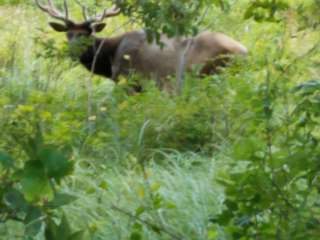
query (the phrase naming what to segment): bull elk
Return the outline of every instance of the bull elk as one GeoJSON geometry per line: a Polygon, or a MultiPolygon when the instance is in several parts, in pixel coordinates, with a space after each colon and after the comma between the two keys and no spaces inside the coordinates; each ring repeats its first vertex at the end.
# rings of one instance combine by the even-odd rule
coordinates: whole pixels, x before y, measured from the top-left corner
{"type": "Polygon", "coordinates": [[[185,54],[185,66],[188,71],[192,66],[197,65],[201,66],[200,74],[213,74],[217,72],[217,68],[225,65],[226,58],[220,56],[226,56],[231,54],[242,55],[248,54],[245,46],[233,39],[221,33],[205,31],[200,33],[196,37],[180,39],[174,38],[169,38],[164,35],[160,36],[161,47],[155,42],[150,43],[147,40],[146,32],[142,30],[138,31],[130,31],[118,36],[107,38],[102,38],[94,37],[95,33],[100,32],[105,28],[106,24],[102,22],[105,18],[116,16],[120,13],[120,9],[115,6],[109,9],[105,9],[102,14],[91,17],[87,16],[85,7],[83,7],[83,14],[85,19],[83,22],[77,23],[69,19],[69,12],[66,0],[64,0],[64,5],[65,11],[63,15],[54,5],[52,0],[48,0],[48,5],[42,5],[39,0],[35,0],[37,6],[52,17],[63,22],[63,24],[55,22],[48,23],[55,31],[62,32],[66,32],[69,45],[78,44],[80,39],[88,39],[91,43],[82,50],[79,56],[80,62],[90,71],[96,74],[104,76],[117,82],[119,74],[127,75],[133,71],[140,73],[145,76],[155,78],[160,87],[164,86],[167,76],[175,74],[180,63],[178,49],[188,44],[185,54]]]}

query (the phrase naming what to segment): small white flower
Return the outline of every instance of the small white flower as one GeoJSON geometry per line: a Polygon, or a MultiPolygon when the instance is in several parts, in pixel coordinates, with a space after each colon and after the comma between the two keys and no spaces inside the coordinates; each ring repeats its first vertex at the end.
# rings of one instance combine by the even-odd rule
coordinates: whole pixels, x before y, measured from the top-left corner
{"type": "Polygon", "coordinates": [[[131,58],[131,56],[127,54],[123,56],[123,59],[128,60],[132,59],[131,58]]]}
{"type": "Polygon", "coordinates": [[[92,116],[91,116],[87,119],[90,121],[96,121],[97,117],[94,115],[92,116]]]}
{"type": "Polygon", "coordinates": [[[100,110],[102,112],[106,112],[107,110],[107,108],[105,107],[101,107],[100,110]]]}

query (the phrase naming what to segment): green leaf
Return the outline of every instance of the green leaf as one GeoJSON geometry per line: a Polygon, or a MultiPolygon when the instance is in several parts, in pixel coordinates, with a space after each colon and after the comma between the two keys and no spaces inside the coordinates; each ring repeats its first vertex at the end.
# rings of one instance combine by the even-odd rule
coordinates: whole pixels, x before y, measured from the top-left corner
{"type": "Polygon", "coordinates": [[[160,234],[161,234],[161,229],[156,225],[152,225],[151,228],[155,233],[160,234]]]}
{"type": "Polygon", "coordinates": [[[208,240],[214,240],[218,238],[218,234],[217,230],[213,229],[209,229],[211,230],[208,230],[208,240]]]}
{"type": "Polygon", "coordinates": [[[43,149],[42,149],[39,154],[40,159],[43,164],[48,177],[56,179],[58,182],[62,178],[68,175],[72,172],[73,168],[73,164],[60,152],[54,148],[52,147],[47,147],[43,149]]]}
{"type": "Polygon", "coordinates": [[[176,209],[177,207],[176,203],[175,203],[172,201],[168,201],[166,204],[166,208],[169,209],[176,209]]]}
{"type": "Polygon", "coordinates": [[[71,229],[68,221],[65,215],[63,214],[60,224],[58,226],[50,217],[49,219],[46,226],[45,233],[46,240],[74,240],[78,239],[81,240],[83,236],[83,234],[81,231],[73,233],[71,233],[71,229]]]}
{"type": "Polygon", "coordinates": [[[57,208],[68,204],[78,199],[74,196],[69,194],[63,193],[57,193],[54,197],[54,199],[46,204],[45,206],[49,208],[57,208]]]}
{"type": "Polygon", "coordinates": [[[71,230],[70,224],[69,224],[68,220],[64,214],[62,217],[61,223],[60,223],[58,228],[57,231],[57,236],[56,234],[57,239],[61,240],[68,239],[68,237],[72,235],[71,230]]]}
{"type": "Polygon", "coordinates": [[[30,236],[34,236],[38,234],[40,232],[41,228],[43,221],[42,223],[41,217],[43,216],[42,211],[38,208],[34,207],[30,207],[28,210],[27,215],[24,222],[25,222],[26,226],[26,234],[30,236]]]}
{"type": "Polygon", "coordinates": [[[43,198],[45,198],[49,199],[53,197],[53,192],[48,179],[46,176],[43,166],[38,162],[34,161],[28,161],[23,171],[22,176],[21,182],[22,188],[22,192],[27,201],[38,201],[43,198]]]}
{"type": "Polygon", "coordinates": [[[78,231],[74,233],[69,237],[68,236],[68,240],[80,240],[84,239],[84,234],[85,232],[81,230],[79,231],[78,231]]]}
{"type": "Polygon", "coordinates": [[[145,213],[145,207],[143,206],[141,206],[137,208],[135,212],[136,217],[137,216],[140,216],[144,211],[145,213]]]}
{"type": "MultiPolygon", "coordinates": [[[[48,240],[60,240],[57,237],[58,229],[58,225],[50,218],[49,218],[46,225],[45,230],[45,239],[48,240]]],[[[62,238],[61,240],[63,240],[62,238]]]]}
{"type": "Polygon", "coordinates": [[[217,223],[224,226],[224,225],[228,225],[231,220],[233,219],[234,215],[231,211],[227,210],[226,210],[217,216],[211,219],[211,220],[213,223],[217,223]]]}
{"type": "Polygon", "coordinates": [[[130,240],[142,240],[142,236],[140,232],[135,232],[137,231],[133,232],[132,232],[130,236],[130,240]]]}
{"type": "Polygon", "coordinates": [[[320,80],[311,80],[304,83],[300,84],[293,89],[293,92],[298,92],[303,95],[310,95],[314,93],[315,91],[319,91],[320,89],[320,80]]]}
{"type": "Polygon", "coordinates": [[[157,209],[161,208],[162,206],[163,201],[163,197],[159,194],[155,194],[153,198],[153,207],[157,209]]]}
{"type": "Polygon", "coordinates": [[[233,156],[235,159],[242,160],[249,160],[253,157],[254,157],[257,152],[262,150],[264,146],[263,145],[263,144],[259,139],[251,137],[247,138],[243,138],[239,141],[233,146],[233,156]]]}
{"type": "Polygon", "coordinates": [[[4,199],[3,197],[4,203],[4,204],[13,210],[18,211],[26,211],[28,207],[28,204],[21,193],[18,191],[14,189],[12,189],[4,194],[4,199]]]}
{"type": "Polygon", "coordinates": [[[8,155],[4,153],[0,152],[0,163],[3,167],[8,169],[9,168],[13,167],[13,162],[14,162],[12,158],[8,155]]]}
{"type": "Polygon", "coordinates": [[[109,186],[107,182],[106,181],[102,181],[99,185],[99,187],[105,190],[108,190],[109,188],[109,186]]]}
{"type": "Polygon", "coordinates": [[[143,231],[143,225],[137,222],[135,223],[134,224],[132,227],[136,232],[140,232],[143,231]]]}

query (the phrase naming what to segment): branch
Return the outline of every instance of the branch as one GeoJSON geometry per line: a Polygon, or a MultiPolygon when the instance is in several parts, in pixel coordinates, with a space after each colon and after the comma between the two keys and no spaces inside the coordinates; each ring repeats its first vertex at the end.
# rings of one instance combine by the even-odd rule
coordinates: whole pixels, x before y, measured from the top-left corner
{"type": "Polygon", "coordinates": [[[136,220],[137,221],[145,225],[153,230],[153,231],[158,230],[161,232],[165,233],[171,237],[171,238],[176,240],[180,240],[184,239],[184,237],[176,233],[174,233],[167,229],[156,224],[140,218],[137,216],[124,209],[118,207],[114,205],[112,205],[111,208],[112,209],[125,215],[136,220]]]}

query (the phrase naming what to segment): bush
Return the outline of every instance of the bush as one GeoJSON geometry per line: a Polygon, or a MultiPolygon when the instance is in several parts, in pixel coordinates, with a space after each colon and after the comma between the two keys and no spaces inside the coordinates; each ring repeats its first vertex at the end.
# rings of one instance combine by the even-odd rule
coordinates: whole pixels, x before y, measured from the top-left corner
{"type": "MultiPolygon", "coordinates": [[[[132,79],[122,79],[118,85],[99,77],[91,78],[83,68],[66,57],[64,38],[45,31],[40,19],[34,18],[35,11],[20,6],[0,9],[8,14],[0,15],[0,22],[4,28],[0,37],[0,225],[1,239],[54,239],[91,239],[317,239],[319,235],[319,85],[319,35],[317,31],[317,18],[310,18],[309,11],[317,7],[316,1],[309,0],[294,6],[289,0],[289,9],[277,9],[272,19],[265,15],[258,24],[251,19],[241,20],[248,2],[238,2],[227,12],[214,11],[209,13],[204,22],[213,29],[226,29],[239,35],[251,51],[247,58],[234,59],[233,64],[217,75],[199,79],[191,73],[186,76],[186,83],[180,96],[158,90],[150,80],[144,83],[145,91],[128,97],[127,90],[132,79]],[[6,17],[13,11],[19,11],[9,23],[6,17]],[[92,80],[92,89],[88,91],[87,83],[92,80]]],[[[247,17],[259,17],[260,10],[249,12],[247,17]]],[[[272,11],[269,0],[264,12],[272,11]]]]}

